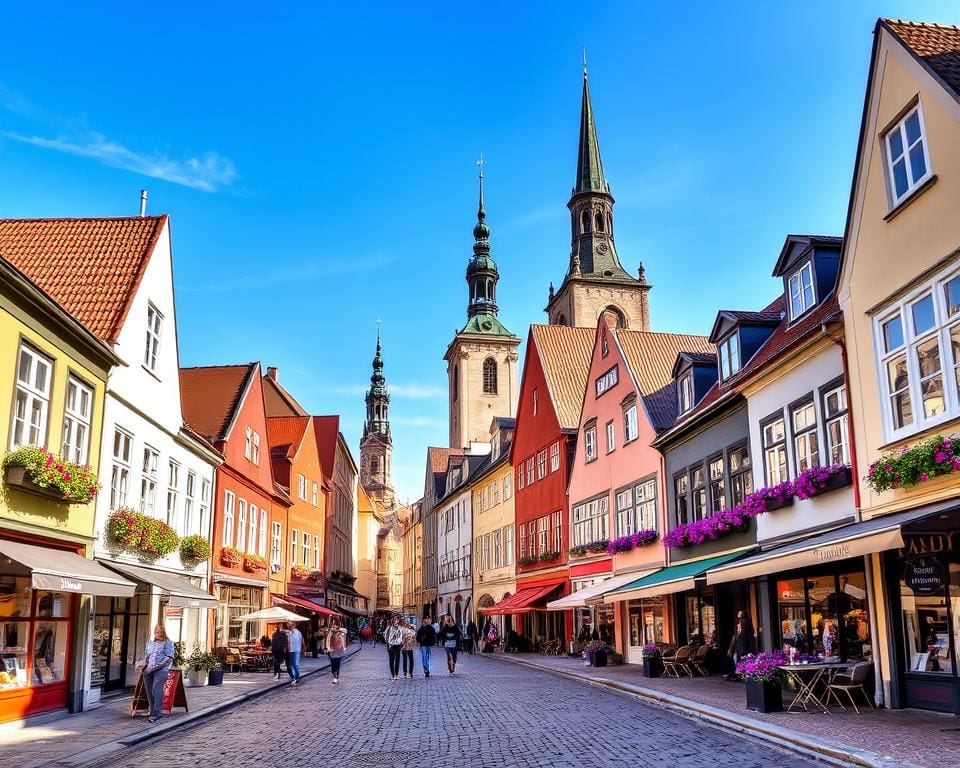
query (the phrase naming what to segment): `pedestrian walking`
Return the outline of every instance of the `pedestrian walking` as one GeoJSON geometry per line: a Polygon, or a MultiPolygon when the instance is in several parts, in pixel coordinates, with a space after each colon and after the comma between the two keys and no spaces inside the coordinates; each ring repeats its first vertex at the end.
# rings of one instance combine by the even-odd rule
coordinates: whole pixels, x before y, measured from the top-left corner
{"type": "Polygon", "coordinates": [[[414,667],[414,647],[416,643],[416,633],[409,621],[405,620],[402,623],[402,643],[401,647],[402,663],[404,677],[412,679],[414,667]]]}
{"type": "Polygon", "coordinates": [[[347,635],[347,630],[341,626],[340,621],[337,617],[331,617],[326,636],[326,644],[328,656],[330,660],[330,668],[332,680],[332,684],[338,684],[339,680],[342,659],[345,654],[347,635]]]}
{"type": "Polygon", "coordinates": [[[403,634],[399,616],[393,616],[384,633],[384,638],[387,645],[390,672],[392,680],[396,681],[399,675],[401,651],[403,640],[403,634]]]}
{"type": "Polygon", "coordinates": [[[287,659],[288,638],[285,629],[283,625],[278,625],[270,639],[270,648],[273,658],[273,673],[279,681],[281,674],[281,666],[287,659]]]}
{"type": "Polygon", "coordinates": [[[303,650],[304,642],[303,636],[299,629],[292,623],[287,623],[288,656],[288,672],[291,678],[291,685],[295,687],[300,679],[300,657],[303,650]]]}
{"type": "Polygon", "coordinates": [[[425,679],[430,677],[432,647],[437,644],[437,634],[432,619],[425,616],[422,624],[416,634],[416,640],[420,647],[421,657],[421,663],[425,679]]]}
{"type": "Polygon", "coordinates": [[[467,625],[467,641],[466,646],[469,653],[473,656],[474,649],[480,637],[477,625],[472,618],[467,625]]]}
{"type": "Polygon", "coordinates": [[[438,634],[439,640],[446,652],[447,657],[448,675],[454,675],[457,661],[457,653],[462,637],[461,629],[455,624],[452,616],[448,613],[444,618],[444,622],[438,634]]]}
{"type": "Polygon", "coordinates": [[[142,670],[145,690],[149,706],[148,721],[153,722],[159,719],[161,712],[164,688],[173,659],[174,653],[174,643],[168,638],[163,624],[158,624],[154,630],[153,640],[146,643],[144,659],[137,666],[142,670]]]}
{"type": "Polygon", "coordinates": [[[755,635],[749,613],[741,610],[737,615],[737,627],[728,649],[728,657],[732,659],[733,669],[726,675],[725,680],[735,682],[740,679],[736,670],[738,661],[755,650],[755,635]]]}

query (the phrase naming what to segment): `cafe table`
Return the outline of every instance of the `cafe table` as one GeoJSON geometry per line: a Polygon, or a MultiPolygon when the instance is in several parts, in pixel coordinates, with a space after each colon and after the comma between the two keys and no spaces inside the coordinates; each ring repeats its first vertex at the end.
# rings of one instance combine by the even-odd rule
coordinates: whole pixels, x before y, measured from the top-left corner
{"type": "Polygon", "coordinates": [[[826,701],[817,692],[817,686],[826,678],[827,683],[837,673],[845,669],[847,665],[837,662],[799,663],[778,665],[783,672],[786,678],[791,680],[797,685],[797,694],[785,711],[790,712],[801,707],[806,711],[810,711],[811,707],[822,712],[829,712],[826,701]]]}

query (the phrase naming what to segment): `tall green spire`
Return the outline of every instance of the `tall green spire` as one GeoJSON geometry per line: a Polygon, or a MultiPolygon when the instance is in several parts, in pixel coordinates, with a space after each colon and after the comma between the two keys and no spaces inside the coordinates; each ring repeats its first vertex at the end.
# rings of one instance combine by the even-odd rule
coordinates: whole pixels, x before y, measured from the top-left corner
{"type": "Polygon", "coordinates": [[[583,87],[576,182],[572,195],[595,193],[610,194],[610,189],[604,176],[589,88],[586,64],[584,64],[583,87]]]}

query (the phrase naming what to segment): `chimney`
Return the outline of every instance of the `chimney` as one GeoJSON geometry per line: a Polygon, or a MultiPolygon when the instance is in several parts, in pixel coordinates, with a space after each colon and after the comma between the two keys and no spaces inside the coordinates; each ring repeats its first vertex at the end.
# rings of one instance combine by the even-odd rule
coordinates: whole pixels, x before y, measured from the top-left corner
{"type": "Polygon", "coordinates": [[[274,382],[278,381],[278,367],[267,367],[267,378],[274,382]]]}
{"type": "Polygon", "coordinates": [[[148,194],[147,190],[141,188],[140,193],[140,208],[139,217],[145,217],[146,213],[148,194]]]}

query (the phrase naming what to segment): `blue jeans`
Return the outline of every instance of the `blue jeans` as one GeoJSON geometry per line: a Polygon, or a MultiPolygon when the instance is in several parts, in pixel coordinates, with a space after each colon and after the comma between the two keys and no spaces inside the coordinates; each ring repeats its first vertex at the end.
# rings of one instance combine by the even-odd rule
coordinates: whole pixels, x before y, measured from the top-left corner
{"type": "Polygon", "coordinates": [[[420,647],[422,669],[425,673],[429,673],[431,669],[431,653],[432,649],[430,645],[420,647]]]}
{"type": "Polygon", "coordinates": [[[144,673],[144,684],[145,690],[149,704],[149,717],[160,717],[163,699],[163,694],[164,686],[168,676],[169,667],[165,667],[156,671],[144,673]]]}
{"type": "Polygon", "coordinates": [[[287,658],[288,672],[292,680],[296,682],[300,679],[300,651],[293,651],[288,653],[287,658]]]}

